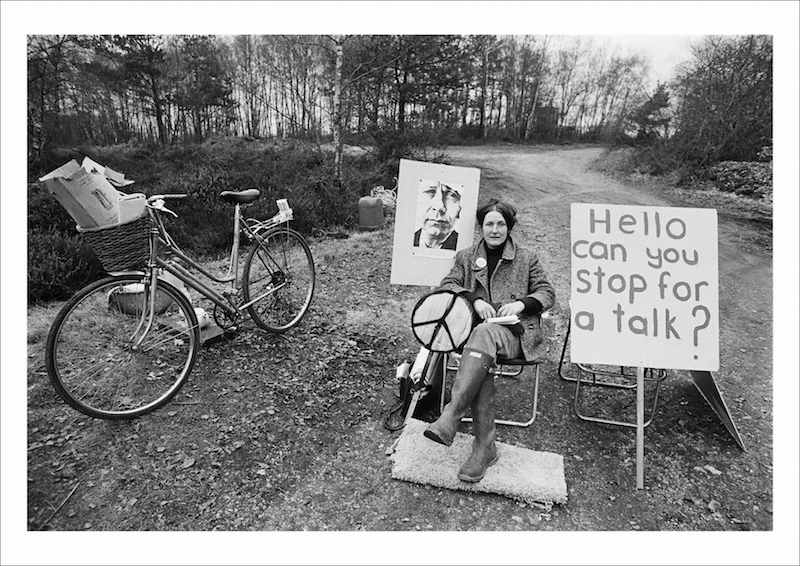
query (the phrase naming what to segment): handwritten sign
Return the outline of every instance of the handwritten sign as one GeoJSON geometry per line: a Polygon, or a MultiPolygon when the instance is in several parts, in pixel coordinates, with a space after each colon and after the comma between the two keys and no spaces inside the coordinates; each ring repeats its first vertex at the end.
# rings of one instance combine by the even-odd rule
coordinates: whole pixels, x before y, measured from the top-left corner
{"type": "Polygon", "coordinates": [[[624,366],[716,371],[719,367],[717,215],[714,209],[629,206],[573,203],[571,207],[571,362],[624,366]]]}

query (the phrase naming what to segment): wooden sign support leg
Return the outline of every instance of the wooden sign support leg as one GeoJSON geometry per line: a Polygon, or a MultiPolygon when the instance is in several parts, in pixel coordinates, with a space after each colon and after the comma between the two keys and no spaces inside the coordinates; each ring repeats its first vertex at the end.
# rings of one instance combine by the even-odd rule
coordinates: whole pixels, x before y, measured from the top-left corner
{"type": "Polygon", "coordinates": [[[644,489],[644,367],[637,367],[636,408],[636,456],[637,474],[636,485],[637,489],[644,489]]]}

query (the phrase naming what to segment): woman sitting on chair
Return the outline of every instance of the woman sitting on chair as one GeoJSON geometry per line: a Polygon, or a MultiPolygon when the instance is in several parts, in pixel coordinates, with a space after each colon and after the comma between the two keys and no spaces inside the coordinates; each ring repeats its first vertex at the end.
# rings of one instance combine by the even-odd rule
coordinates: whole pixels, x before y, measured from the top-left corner
{"type": "MultiPolygon", "coordinates": [[[[516,211],[513,206],[494,199],[477,210],[477,217],[482,235],[477,244],[456,254],[453,268],[440,284],[440,288],[450,290],[465,296],[472,304],[476,314],[483,321],[473,328],[465,345],[451,393],[451,399],[438,419],[425,430],[424,436],[449,447],[468,408],[472,409],[474,439],[472,453],[459,470],[458,476],[462,481],[477,482],[484,478],[487,468],[498,460],[494,439],[495,428],[492,398],[495,391],[494,377],[491,372],[497,358],[511,359],[524,357],[521,341],[524,328],[521,322],[510,326],[485,322],[487,318],[517,315],[537,316],[554,305],[555,293],[535,253],[518,245],[509,235],[516,222],[516,211]]],[[[540,334],[532,338],[535,345],[543,340],[540,334]]]]}

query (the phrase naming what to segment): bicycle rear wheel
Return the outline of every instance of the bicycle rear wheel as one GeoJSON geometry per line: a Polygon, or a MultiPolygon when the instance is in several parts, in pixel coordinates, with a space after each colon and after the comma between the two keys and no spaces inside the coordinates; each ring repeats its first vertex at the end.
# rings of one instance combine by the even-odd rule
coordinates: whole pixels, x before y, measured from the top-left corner
{"type": "Polygon", "coordinates": [[[143,415],[161,407],[171,400],[184,384],[193,366],[200,340],[200,333],[195,312],[184,295],[169,283],[159,280],[152,323],[146,332],[150,298],[150,280],[145,273],[107,277],[84,288],[66,303],[57,316],[49,332],[46,345],[46,366],[51,382],[60,396],[73,408],[92,417],[113,420],[131,419],[143,415]]]}
{"type": "Polygon", "coordinates": [[[243,295],[246,303],[254,302],[247,308],[253,320],[261,327],[271,332],[282,333],[297,324],[307,310],[312,299],[315,283],[315,269],[310,249],[300,234],[288,228],[276,228],[262,236],[259,242],[251,248],[245,261],[243,276],[243,295]]]}

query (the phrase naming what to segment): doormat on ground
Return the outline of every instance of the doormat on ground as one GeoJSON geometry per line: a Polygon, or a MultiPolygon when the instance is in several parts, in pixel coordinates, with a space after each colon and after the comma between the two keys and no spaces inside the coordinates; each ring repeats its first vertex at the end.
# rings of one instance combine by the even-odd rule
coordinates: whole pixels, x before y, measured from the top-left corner
{"type": "Polygon", "coordinates": [[[424,437],[423,432],[429,423],[412,418],[406,425],[391,454],[392,468],[392,478],[436,487],[473,492],[495,493],[526,503],[553,503],[566,504],[567,492],[562,455],[540,452],[496,442],[499,458],[496,464],[489,467],[484,478],[478,483],[462,482],[457,476],[459,468],[471,453],[473,436],[458,432],[451,446],[447,447],[424,437]]]}

